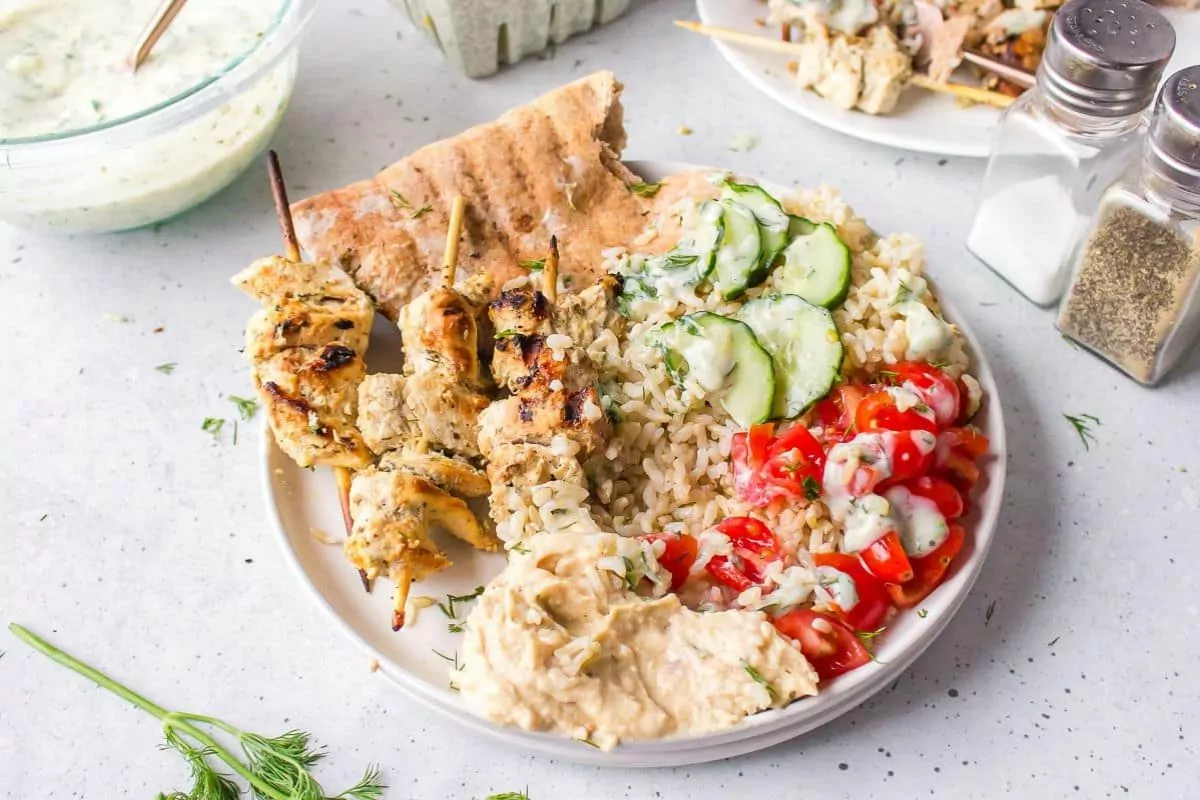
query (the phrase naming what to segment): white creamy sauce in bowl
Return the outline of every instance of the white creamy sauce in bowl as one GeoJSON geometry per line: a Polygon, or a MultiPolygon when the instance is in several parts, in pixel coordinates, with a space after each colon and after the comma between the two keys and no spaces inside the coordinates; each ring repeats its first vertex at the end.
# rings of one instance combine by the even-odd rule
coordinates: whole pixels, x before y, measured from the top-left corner
{"type": "Polygon", "coordinates": [[[140,32],[158,6],[158,0],[0,0],[0,218],[23,227],[79,231],[130,229],[173,216],[202,201],[232,181],[266,145],[290,99],[295,72],[294,36],[316,0],[194,0],[187,4],[135,74],[127,62],[140,32]]]}
{"type": "Polygon", "coordinates": [[[15,7],[0,10],[0,139],[26,138],[87,128],[146,110],[190,89],[221,72],[257,45],[279,10],[283,0],[195,0],[184,7],[135,74],[127,61],[142,29],[160,4],[158,0],[16,0],[15,7]]]}

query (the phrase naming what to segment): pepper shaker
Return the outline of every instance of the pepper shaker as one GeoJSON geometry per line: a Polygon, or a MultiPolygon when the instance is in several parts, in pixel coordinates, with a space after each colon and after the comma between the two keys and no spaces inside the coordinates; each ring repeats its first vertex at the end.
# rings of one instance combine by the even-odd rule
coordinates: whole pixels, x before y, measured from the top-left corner
{"type": "Polygon", "coordinates": [[[1149,135],[1141,161],[1104,192],[1088,235],[1079,249],[1058,316],[1057,327],[1066,336],[1094,352],[1140,382],[1151,386],[1163,378],[1200,335],[1200,91],[1200,65],[1175,72],[1164,84],[1157,101],[1149,135]]]}
{"type": "Polygon", "coordinates": [[[1175,30],[1160,12],[1140,0],[1071,0],[1056,12],[1034,86],[1006,110],[993,136],[980,202],[966,246],[978,258],[1034,303],[1051,306],[1061,295],[1067,278],[1070,257],[1096,206],[1101,192],[1135,160],[1148,123],[1147,109],[1175,45],[1175,30]]]}

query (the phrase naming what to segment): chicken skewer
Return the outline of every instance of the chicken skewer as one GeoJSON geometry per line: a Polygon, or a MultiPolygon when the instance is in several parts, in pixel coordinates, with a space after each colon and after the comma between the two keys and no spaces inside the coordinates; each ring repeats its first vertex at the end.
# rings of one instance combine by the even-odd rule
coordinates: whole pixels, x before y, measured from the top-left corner
{"type": "MultiPolygon", "coordinates": [[[[381,574],[395,581],[392,629],[402,629],[411,584],[450,565],[450,561],[429,537],[428,528],[435,523],[478,549],[496,550],[500,543],[490,531],[485,531],[463,500],[488,494],[487,476],[460,457],[477,455],[477,412],[487,405],[477,351],[477,302],[453,287],[465,202],[457,197],[452,206],[440,283],[402,309],[400,321],[406,359],[405,375],[379,374],[368,376],[359,389],[359,422],[368,446],[382,457],[379,464],[355,475],[351,490],[354,531],[346,546],[347,557],[371,578],[381,574]]],[[[463,286],[465,291],[485,296],[488,285],[463,286]]]]}
{"type": "Polygon", "coordinates": [[[362,356],[368,344],[375,309],[370,300],[343,271],[327,263],[301,262],[278,158],[272,150],[268,160],[271,185],[286,255],[260,259],[233,278],[233,283],[264,304],[247,325],[245,356],[252,364],[256,389],[263,403],[278,446],[301,466],[331,466],[337,479],[343,518],[348,534],[351,527],[349,499],[350,471],[367,465],[373,460],[355,424],[358,385],[366,371],[362,356]]]}
{"type": "Polygon", "coordinates": [[[521,532],[510,530],[516,512],[530,505],[535,487],[556,481],[587,488],[582,462],[602,448],[609,432],[608,419],[600,407],[595,368],[585,351],[602,330],[616,324],[610,317],[615,282],[602,282],[575,295],[557,296],[558,251],[557,243],[553,238],[542,271],[542,290],[520,289],[505,291],[488,308],[497,332],[496,350],[492,364],[494,377],[513,394],[490,405],[480,416],[479,446],[487,462],[492,517],[509,540],[521,539],[521,532]]]}

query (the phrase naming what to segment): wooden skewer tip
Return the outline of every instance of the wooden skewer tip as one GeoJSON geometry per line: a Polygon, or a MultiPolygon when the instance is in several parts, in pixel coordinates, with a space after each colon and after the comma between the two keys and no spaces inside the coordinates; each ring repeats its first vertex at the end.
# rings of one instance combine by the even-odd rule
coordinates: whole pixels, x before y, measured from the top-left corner
{"type": "Polygon", "coordinates": [[[457,269],[458,255],[466,205],[465,200],[462,195],[456,195],[452,202],[445,246],[442,273],[442,285],[447,288],[453,287],[455,274],[457,269]]]}
{"type": "Polygon", "coordinates": [[[543,293],[549,302],[553,305],[557,300],[559,263],[559,250],[556,236],[552,235],[546,259],[543,268],[543,293]]]}
{"type": "Polygon", "coordinates": [[[405,625],[405,612],[412,581],[408,569],[399,571],[394,594],[393,605],[392,631],[400,631],[405,625]]]}
{"type": "Polygon", "coordinates": [[[288,259],[295,261],[300,260],[300,255],[285,184],[277,152],[271,149],[267,155],[269,179],[284,247],[285,255],[288,259]]]}
{"type": "Polygon", "coordinates": [[[136,72],[149,55],[151,51],[185,5],[188,0],[166,0],[163,4],[158,8],[146,27],[139,36],[133,54],[128,61],[132,71],[136,72]]]}

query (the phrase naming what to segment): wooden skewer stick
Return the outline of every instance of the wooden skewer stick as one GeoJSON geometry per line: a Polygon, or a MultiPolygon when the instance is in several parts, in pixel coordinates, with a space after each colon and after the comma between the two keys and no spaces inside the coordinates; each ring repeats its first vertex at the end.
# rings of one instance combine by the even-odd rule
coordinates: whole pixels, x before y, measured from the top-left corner
{"type": "Polygon", "coordinates": [[[559,259],[559,253],[556,236],[551,235],[549,250],[543,268],[543,294],[552,306],[557,302],[557,294],[559,259]]]}
{"type": "MultiPolygon", "coordinates": [[[[452,202],[444,252],[441,276],[441,286],[448,289],[453,287],[457,266],[460,241],[466,206],[464,198],[460,195],[456,195],[452,202]]],[[[410,593],[412,581],[410,569],[402,567],[396,571],[393,601],[392,631],[398,631],[404,628],[407,602],[410,593]]],[[[428,452],[429,441],[421,436],[413,445],[418,452],[428,452]]]]}
{"type": "Polygon", "coordinates": [[[465,200],[462,195],[457,195],[453,198],[451,209],[444,252],[442,272],[442,284],[444,288],[452,288],[456,272],[461,234],[465,212],[465,200]]]}
{"type": "MultiPolygon", "coordinates": [[[[676,20],[675,24],[679,27],[705,36],[774,52],[797,56],[805,52],[805,45],[788,41],[781,41],[729,29],[683,20],[676,20]]],[[[984,103],[1003,109],[1014,102],[1014,98],[984,89],[960,84],[935,82],[926,75],[914,74],[909,79],[909,84],[926,90],[949,94],[975,102],[984,103]]]]}
{"type": "MultiPolygon", "coordinates": [[[[268,172],[286,258],[297,263],[301,258],[286,190],[277,153],[272,149],[268,154],[268,172]]],[[[351,471],[345,467],[333,467],[337,485],[345,529],[348,536],[352,533],[352,518],[350,507],[351,471]]]]}
{"type": "Polygon", "coordinates": [[[153,17],[139,37],[133,55],[128,59],[132,71],[135,73],[148,56],[163,34],[186,4],[187,0],[164,0],[163,4],[157,9],[153,17]]]}

